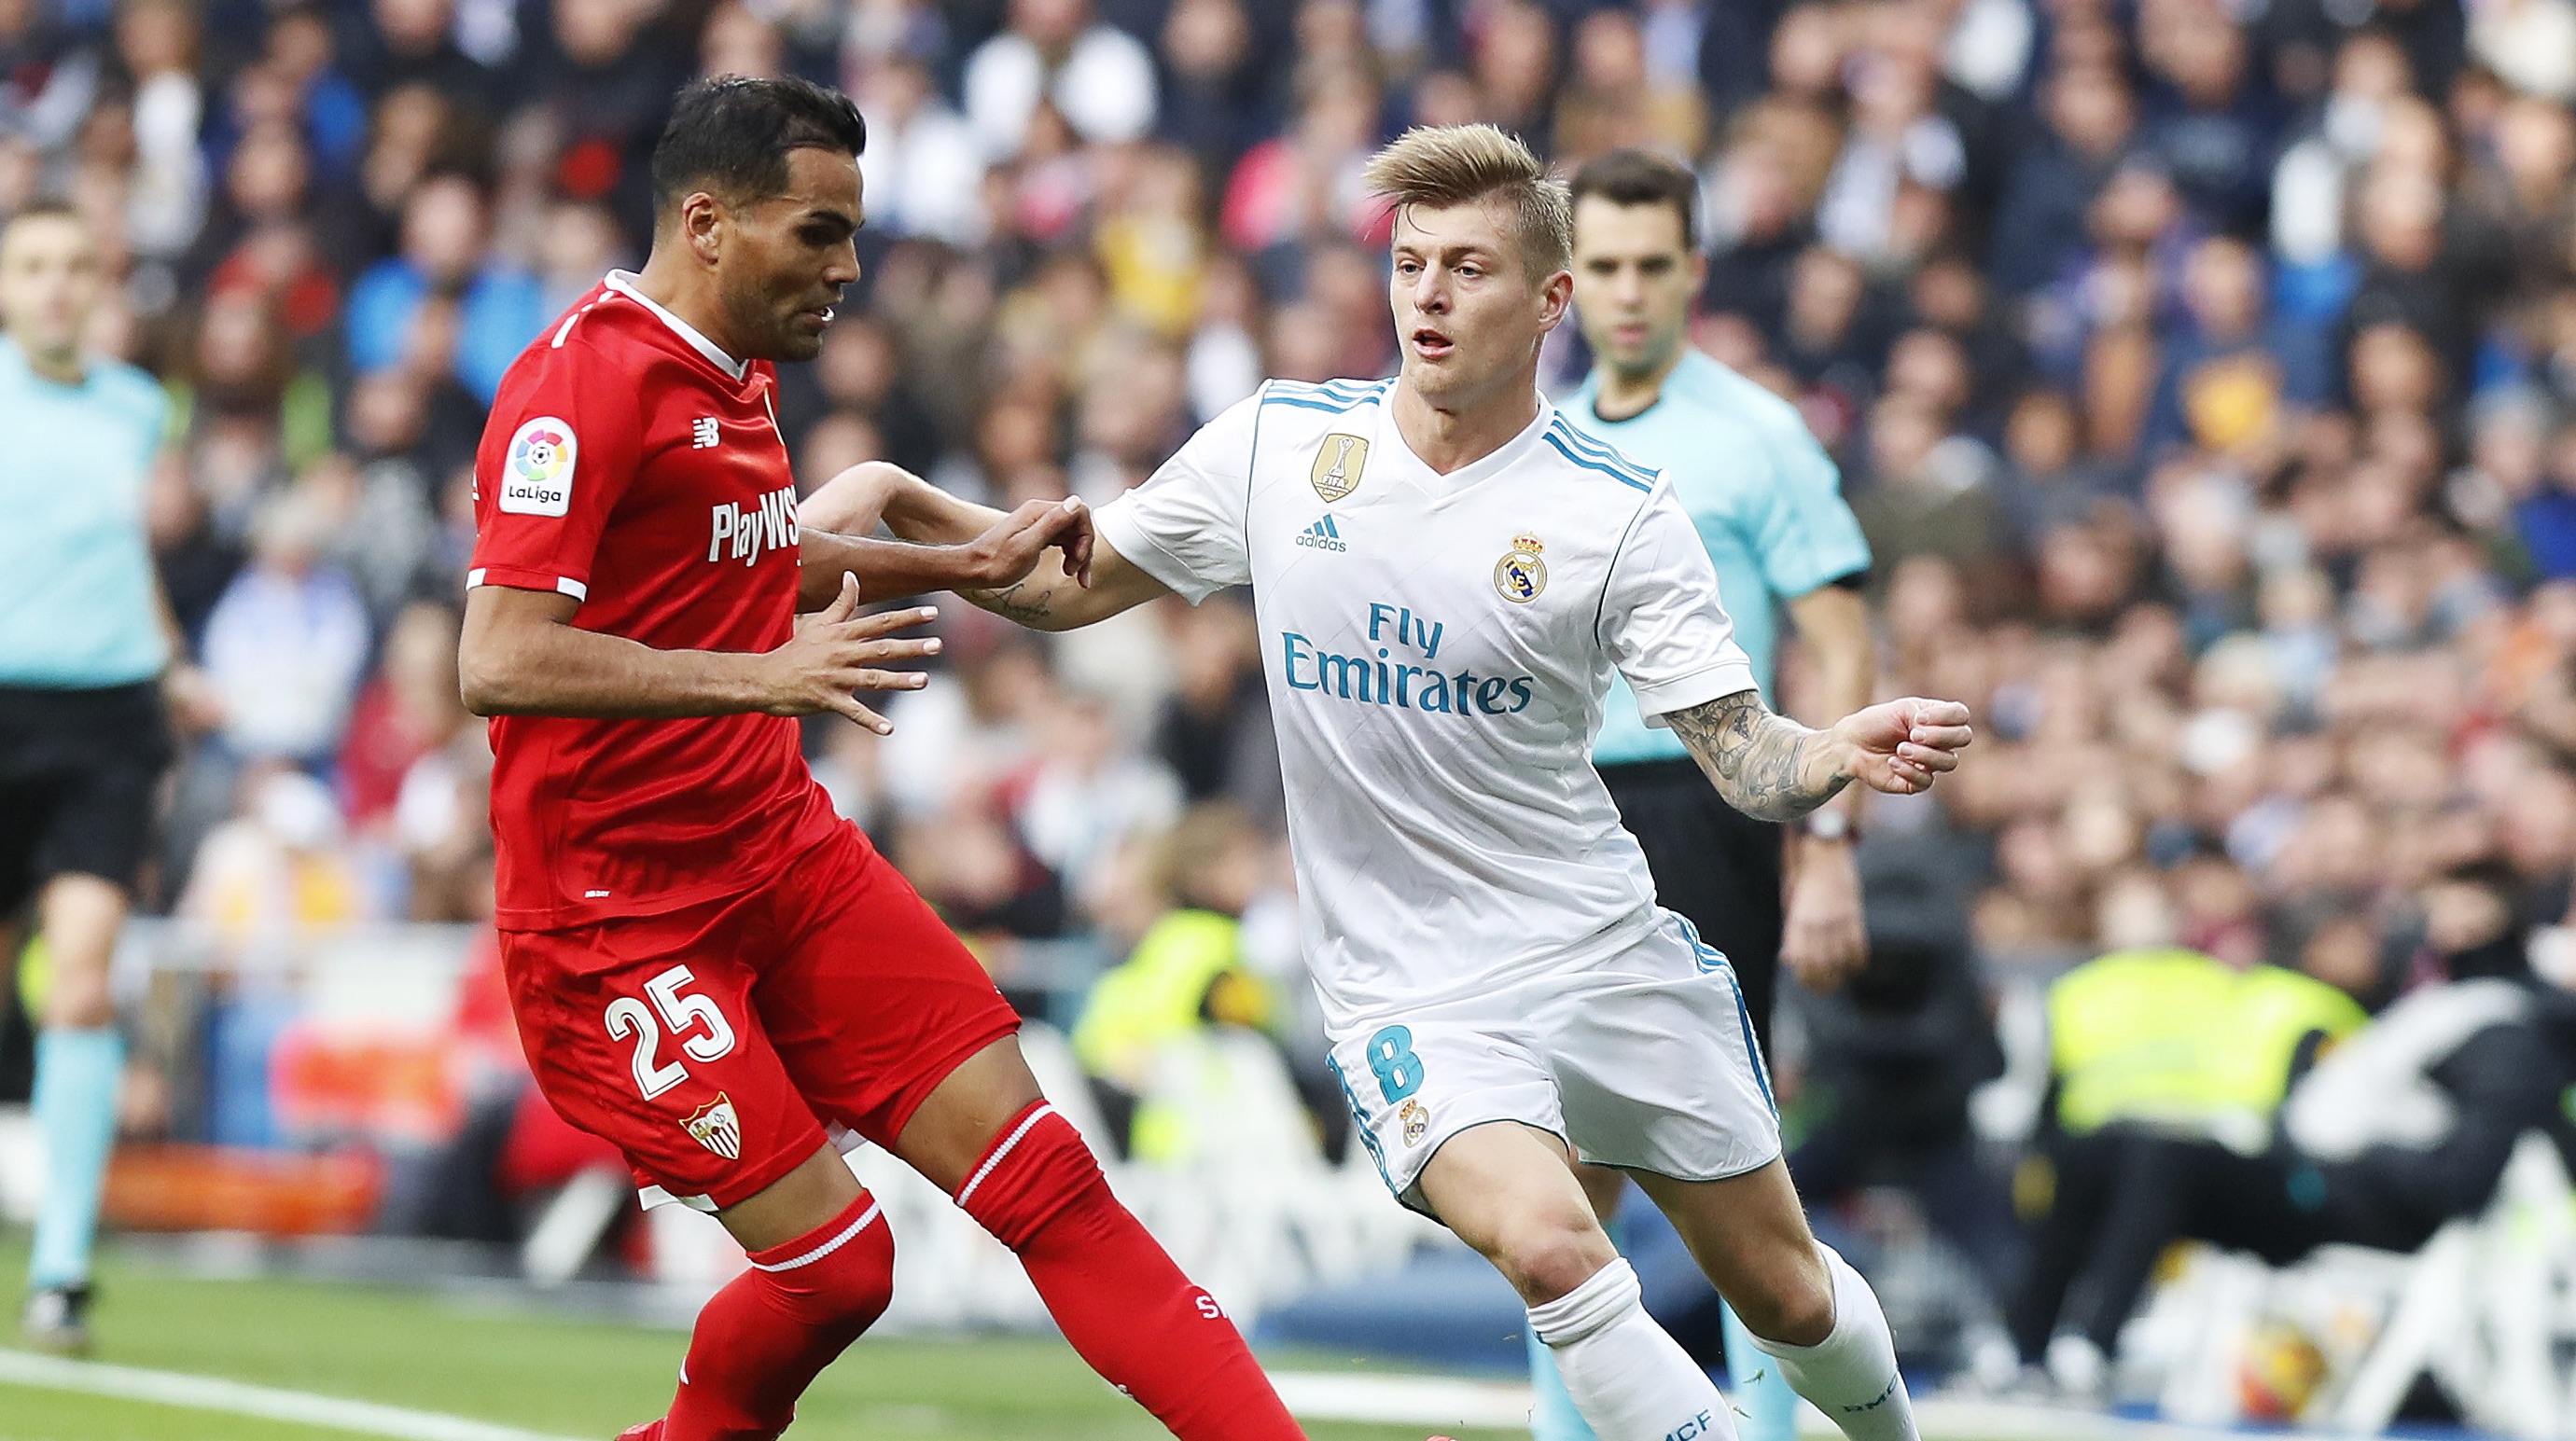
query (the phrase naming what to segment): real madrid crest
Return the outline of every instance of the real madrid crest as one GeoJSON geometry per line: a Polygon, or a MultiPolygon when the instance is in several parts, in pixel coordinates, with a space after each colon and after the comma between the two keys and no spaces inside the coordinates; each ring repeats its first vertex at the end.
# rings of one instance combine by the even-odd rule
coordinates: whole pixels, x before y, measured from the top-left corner
{"type": "Polygon", "coordinates": [[[1352,492],[1361,481],[1370,446],[1367,439],[1352,434],[1336,432],[1325,437],[1311,467],[1310,480],[1315,491],[1327,503],[1337,501],[1352,492]]]}
{"type": "Polygon", "coordinates": [[[1510,551],[1497,562],[1493,578],[1497,592],[1509,601],[1526,604],[1537,598],[1546,588],[1548,573],[1542,557],[1544,543],[1532,533],[1524,532],[1513,538],[1510,551]]]}
{"type": "Polygon", "coordinates": [[[1417,1100],[1406,1100],[1399,1112],[1403,1141],[1408,1146],[1419,1146],[1428,1128],[1430,1119],[1428,1111],[1417,1100]]]}

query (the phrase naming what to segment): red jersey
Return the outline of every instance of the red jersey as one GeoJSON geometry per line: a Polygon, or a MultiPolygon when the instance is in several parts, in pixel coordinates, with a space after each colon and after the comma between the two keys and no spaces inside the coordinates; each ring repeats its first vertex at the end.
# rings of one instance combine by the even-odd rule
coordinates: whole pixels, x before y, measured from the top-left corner
{"type": "MultiPolygon", "coordinates": [[[[500,386],[475,462],[477,541],[467,583],[566,593],[580,602],[572,624],[663,650],[770,651],[791,638],[799,573],[796,492],[771,402],[775,371],[766,361],[736,362],[614,272],[515,360],[500,386]]],[[[508,930],[552,929],[665,911],[758,886],[836,819],[802,758],[796,719],[740,715],[674,719],[493,718],[490,725],[498,925],[508,930]]]]}

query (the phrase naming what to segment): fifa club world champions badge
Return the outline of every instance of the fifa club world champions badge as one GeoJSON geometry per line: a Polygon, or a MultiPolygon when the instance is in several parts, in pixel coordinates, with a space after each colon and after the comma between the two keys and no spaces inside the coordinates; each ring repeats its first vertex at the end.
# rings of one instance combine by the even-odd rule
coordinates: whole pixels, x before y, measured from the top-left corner
{"type": "Polygon", "coordinates": [[[1356,489],[1362,478],[1370,447],[1369,441],[1357,435],[1338,432],[1325,436],[1310,470],[1310,481],[1317,494],[1327,503],[1338,501],[1356,489]]]}

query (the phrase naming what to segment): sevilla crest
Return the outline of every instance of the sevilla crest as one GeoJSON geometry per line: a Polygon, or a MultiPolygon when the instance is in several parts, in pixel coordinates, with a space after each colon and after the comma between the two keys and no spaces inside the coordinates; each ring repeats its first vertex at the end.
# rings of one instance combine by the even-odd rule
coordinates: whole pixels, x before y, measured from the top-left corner
{"type": "Polygon", "coordinates": [[[712,1152],[728,1160],[738,1160],[741,1153],[741,1130],[737,1112],[726,1093],[719,1093],[718,1097],[683,1120],[682,1125],[693,1138],[712,1152]]]}

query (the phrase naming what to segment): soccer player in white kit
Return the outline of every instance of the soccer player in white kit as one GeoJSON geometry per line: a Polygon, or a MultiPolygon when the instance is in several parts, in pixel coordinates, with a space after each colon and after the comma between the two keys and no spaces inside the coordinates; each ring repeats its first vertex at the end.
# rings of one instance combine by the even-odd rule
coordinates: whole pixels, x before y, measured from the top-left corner
{"type": "MultiPolygon", "coordinates": [[[[1674,729],[1730,804],[1775,821],[1804,814],[1855,780],[1899,795],[1923,791],[1971,739],[1965,706],[1915,698],[1874,706],[1816,732],[1766,710],[1721,604],[1709,558],[1665,481],[1559,419],[1535,386],[1539,342],[1567,315],[1572,211],[1566,191],[1516,139],[1485,125],[1413,130],[1374,158],[1369,181],[1396,204],[1390,292],[1404,363],[1393,381],[1272,382],[1201,429],[1149,482],[1101,509],[1088,576],[1047,561],[1029,581],[967,599],[1039,629],[1082,626],[1169,592],[1195,603],[1225,586],[1254,584],[1300,893],[1304,939],[1347,1100],[1391,1191],[1486,1255],[1522,1295],[1580,1410],[1604,1441],[1692,1441],[1734,1433],[1713,1383],[1643,1311],[1637,1279],[1595,1218],[1568,1162],[1574,1157],[1629,1170],[1793,1384],[1857,1441],[1909,1441],[1917,1434],[1884,1316],[1864,1281],[1810,1233],[1785,1169],[1768,1082],[1729,963],[1654,901],[1651,875],[1587,757],[1615,668],[1648,714],[1674,729]]],[[[885,465],[838,476],[800,509],[807,524],[935,542],[982,533],[992,516],[885,465]]]]}

